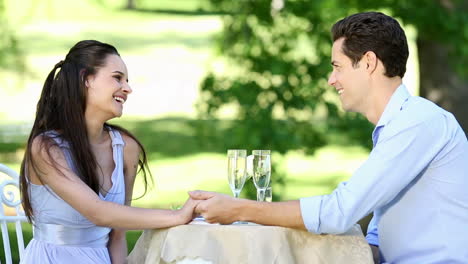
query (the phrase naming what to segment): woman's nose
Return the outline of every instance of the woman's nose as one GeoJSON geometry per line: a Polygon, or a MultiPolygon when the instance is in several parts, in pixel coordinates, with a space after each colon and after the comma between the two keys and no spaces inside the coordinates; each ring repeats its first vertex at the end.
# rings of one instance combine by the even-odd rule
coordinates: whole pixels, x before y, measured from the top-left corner
{"type": "Polygon", "coordinates": [[[133,90],[132,89],[129,84],[125,82],[125,83],[122,88],[124,92],[129,94],[132,93],[133,90]]]}

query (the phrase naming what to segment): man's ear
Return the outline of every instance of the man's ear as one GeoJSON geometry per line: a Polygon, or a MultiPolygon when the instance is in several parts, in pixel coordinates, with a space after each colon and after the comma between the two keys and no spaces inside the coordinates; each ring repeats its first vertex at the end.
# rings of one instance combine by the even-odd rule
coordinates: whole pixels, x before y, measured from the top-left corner
{"type": "Polygon", "coordinates": [[[372,73],[376,70],[378,63],[378,59],[376,55],[373,51],[367,51],[363,56],[363,62],[364,62],[366,66],[366,70],[370,73],[372,73]]]}

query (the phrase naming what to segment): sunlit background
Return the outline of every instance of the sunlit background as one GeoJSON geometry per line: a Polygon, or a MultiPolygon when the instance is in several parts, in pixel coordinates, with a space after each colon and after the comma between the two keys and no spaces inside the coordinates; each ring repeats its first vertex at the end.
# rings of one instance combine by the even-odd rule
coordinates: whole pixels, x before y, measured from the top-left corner
{"type": "MultiPolygon", "coordinates": [[[[200,12],[208,7],[207,1],[193,0],[137,1],[140,7],[155,11],[138,11],[124,10],[126,1],[67,1],[51,0],[47,1],[19,0],[21,1],[5,1],[9,25],[14,31],[24,55],[27,68],[25,73],[17,73],[2,69],[0,91],[4,99],[0,105],[0,113],[3,135],[7,139],[10,134],[27,134],[34,117],[36,104],[45,78],[55,64],[63,58],[73,44],[82,39],[95,39],[112,44],[117,47],[129,70],[129,78],[133,91],[125,105],[122,121],[143,120],[160,120],[161,126],[152,129],[190,135],[194,133],[185,130],[183,125],[174,121],[167,125],[162,120],[193,119],[197,118],[195,105],[199,95],[199,85],[208,70],[222,70],[224,66],[213,42],[222,29],[221,15],[200,12]]],[[[200,188],[230,193],[226,178],[226,165],[224,153],[197,152],[185,155],[155,155],[150,163],[156,184],[145,197],[134,202],[138,206],[156,206],[167,207],[179,205],[187,198],[186,191],[200,188]]],[[[282,199],[288,199],[328,192],[340,181],[347,178],[365,159],[368,150],[356,146],[340,147],[331,145],[320,150],[312,157],[293,151],[278,160],[272,159],[287,172],[287,184],[282,199]],[[333,178],[331,185],[327,180],[327,175],[333,178]]],[[[417,87],[417,65],[411,60],[405,81],[412,88],[417,87]]],[[[24,149],[18,148],[14,160],[9,154],[6,163],[17,169],[24,149]]],[[[411,41],[415,30],[408,28],[408,36],[411,41]]],[[[411,44],[412,54],[415,54],[413,42],[411,44]]],[[[158,149],[149,149],[149,151],[158,153],[158,149]]],[[[167,139],[177,141],[179,137],[167,139]]],[[[229,110],[225,116],[229,119],[229,110]]]]}
{"type": "MultiPolygon", "coordinates": [[[[173,209],[181,205],[187,198],[187,191],[197,189],[212,190],[232,195],[227,183],[226,152],[228,146],[222,145],[229,137],[223,127],[225,123],[236,118],[236,105],[228,104],[219,109],[216,123],[207,130],[204,126],[207,121],[201,117],[197,107],[200,101],[202,83],[210,72],[230,74],[230,61],[225,58],[225,51],[216,44],[222,34],[225,13],[210,5],[210,0],[137,0],[133,1],[89,0],[83,1],[61,0],[2,0],[0,4],[0,10],[3,14],[1,27],[14,35],[25,67],[19,70],[14,63],[0,68],[0,161],[18,171],[24,150],[24,144],[34,118],[36,104],[46,76],[57,62],[63,59],[70,48],[79,40],[94,39],[112,44],[117,48],[128,68],[130,84],[133,91],[124,107],[124,117],[112,122],[125,126],[137,135],[146,147],[150,158],[150,166],[155,184],[144,197],[133,202],[135,206],[173,209]],[[130,1],[135,3],[135,9],[126,8],[130,1]]],[[[293,148],[286,151],[273,150],[272,160],[278,173],[283,175],[277,189],[277,199],[286,200],[328,193],[334,189],[338,183],[349,178],[354,170],[360,166],[369,152],[369,148],[357,142],[346,142],[345,134],[332,131],[327,143],[311,152],[293,148]]],[[[403,23],[409,42],[410,56],[404,81],[412,94],[419,95],[418,52],[416,48],[417,31],[413,25],[403,23]]],[[[141,182],[137,181],[135,195],[139,196],[144,190],[141,182]]],[[[331,87],[325,94],[332,101],[337,100],[331,87]]],[[[130,249],[140,233],[131,233],[130,249]]],[[[308,53],[310,46],[302,45],[298,53],[308,53]]],[[[288,1],[272,1],[280,4],[288,1]]]]}

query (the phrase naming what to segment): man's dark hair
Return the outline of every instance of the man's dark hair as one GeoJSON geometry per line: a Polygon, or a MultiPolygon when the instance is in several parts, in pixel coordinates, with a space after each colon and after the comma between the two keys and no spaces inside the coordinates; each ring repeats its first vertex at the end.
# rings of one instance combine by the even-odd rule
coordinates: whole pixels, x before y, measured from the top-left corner
{"type": "Polygon", "coordinates": [[[409,53],[406,36],[398,21],[391,17],[379,12],[364,12],[362,13],[354,14],[343,19],[334,24],[331,30],[333,42],[341,38],[344,38],[342,50],[344,54],[352,60],[353,66],[356,66],[364,54],[368,51],[373,51],[382,62],[385,68],[385,75],[389,77],[399,76],[403,77],[406,71],[406,65],[409,53]]]}

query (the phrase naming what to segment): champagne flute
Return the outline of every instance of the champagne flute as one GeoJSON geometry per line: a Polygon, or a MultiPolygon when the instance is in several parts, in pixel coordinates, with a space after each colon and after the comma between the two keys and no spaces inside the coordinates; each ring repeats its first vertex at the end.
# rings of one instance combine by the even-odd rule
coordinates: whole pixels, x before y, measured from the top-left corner
{"type": "Polygon", "coordinates": [[[270,186],[265,189],[264,197],[266,197],[263,199],[267,202],[272,202],[272,187],[270,186]]]}
{"type": "Polygon", "coordinates": [[[271,159],[270,150],[253,150],[252,153],[254,157],[253,160],[253,179],[255,186],[257,189],[257,201],[264,201],[265,197],[265,190],[269,185],[271,173],[271,159]]]}
{"type": "Polygon", "coordinates": [[[247,181],[253,177],[253,157],[254,159],[253,155],[248,155],[247,158],[247,163],[246,170],[247,174],[246,177],[246,181],[247,181]]]}
{"type": "Polygon", "coordinates": [[[228,181],[232,192],[235,198],[238,198],[243,187],[246,179],[246,157],[247,151],[242,149],[229,149],[227,153],[228,155],[228,181]]]}

